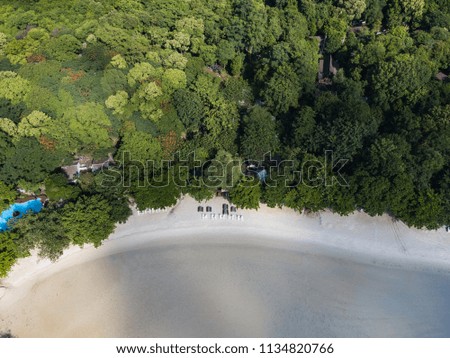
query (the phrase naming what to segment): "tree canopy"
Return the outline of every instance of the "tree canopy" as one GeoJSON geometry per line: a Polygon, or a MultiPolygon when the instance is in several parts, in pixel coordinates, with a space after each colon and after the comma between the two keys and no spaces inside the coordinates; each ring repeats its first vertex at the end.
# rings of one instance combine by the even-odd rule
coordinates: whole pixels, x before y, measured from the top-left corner
{"type": "Polygon", "coordinates": [[[2,274],[35,243],[45,257],[55,259],[66,245],[91,243],[98,246],[119,222],[127,221],[132,202],[141,209],[171,207],[183,192],[200,199],[210,198],[218,188],[229,189],[231,201],[242,208],[257,208],[261,200],[271,206],[288,206],[297,210],[317,211],[327,208],[345,216],[359,207],[371,215],[391,214],[411,226],[433,228],[450,224],[450,81],[450,8],[444,0],[308,0],[136,1],[0,1],[0,209],[12,204],[20,191],[49,197],[49,209],[33,218],[26,218],[1,238],[2,274]],[[79,162],[96,163],[110,161],[111,169],[69,177],[60,168],[79,162]],[[271,175],[265,181],[250,169],[254,161],[271,175]],[[325,175],[336,179],[333,185],[316,185],[325,175]],[[313,162],[311,174],[304,171],[313,162]]]}

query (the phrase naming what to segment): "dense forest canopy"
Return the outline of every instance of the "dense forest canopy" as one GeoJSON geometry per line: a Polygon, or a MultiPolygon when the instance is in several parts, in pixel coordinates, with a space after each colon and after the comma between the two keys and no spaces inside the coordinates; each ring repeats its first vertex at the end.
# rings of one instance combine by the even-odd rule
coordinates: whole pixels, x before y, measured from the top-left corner
{"type": "Polygon", "coordinates": [[[172,206],[183,193],[200,200],[211,198],[218,187],[229,189],[231,201],[243,208],[257,208],[259,203],[316,211],[328,208],[344,216],[359,208],[372,215],[388,213],[412,226],[434,229],[450,223],[450,73],[450,0],[114,0],[100,1],[0,0],[0,210],[9,206],[21,191],[47,194],[51,204],[38,215],[30,215],[12,224],[12,230],[0,234],[0,275],[4,275],[16,259],[37,248],[44,257],[56,259],[69,244],[100,243],[113,231],[115,223],[127,221],[130,199],[141,209],[172,206]],[[61,169],[82,157],[97,160],[115,158],[115,167],[97,173],[85,172],[73,184],[61,169]],[[275,163],[277,170],[263,182],[243,169],[250,159],[267,168],[275,163]],[[345,184],[323,185],[325,177],[339,174],[345,184]],[[298,176],[308,163],[314,163],[314,177],[298,176]],[[335,161],[341,159],[348,162],[336,173],[335,161]],[[219,168],[228,168],[221,179],[217,180],[219,168]],[[139,162],[163,163],[141,168],[139,162]],[[334,160],[327,160],[326,152],[332,153],[334,160]]]}

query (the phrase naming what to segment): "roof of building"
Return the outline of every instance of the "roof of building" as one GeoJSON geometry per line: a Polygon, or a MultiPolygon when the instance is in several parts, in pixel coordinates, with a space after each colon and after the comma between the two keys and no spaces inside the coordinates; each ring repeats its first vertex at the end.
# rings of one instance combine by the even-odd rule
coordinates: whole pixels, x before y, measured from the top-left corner
{"type": "Polygon", "coordinates": [[[436,79],[440,80],[438,81],[443,81],[448,79],[449,76],[442,72],[440,72],[436,75],[436,79]]]}

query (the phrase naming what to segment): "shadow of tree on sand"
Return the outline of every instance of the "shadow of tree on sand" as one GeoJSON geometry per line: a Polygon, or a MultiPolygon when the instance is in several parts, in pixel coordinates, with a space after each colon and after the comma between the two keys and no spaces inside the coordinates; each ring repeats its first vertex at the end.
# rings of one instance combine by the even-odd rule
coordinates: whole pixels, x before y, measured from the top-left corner
{"type": "Polygon", "coordinates": [[[17,338],[16,336],[12,335],[12,334],[9,330],[5,332],[0,332],[0,338],[17,338]]]}

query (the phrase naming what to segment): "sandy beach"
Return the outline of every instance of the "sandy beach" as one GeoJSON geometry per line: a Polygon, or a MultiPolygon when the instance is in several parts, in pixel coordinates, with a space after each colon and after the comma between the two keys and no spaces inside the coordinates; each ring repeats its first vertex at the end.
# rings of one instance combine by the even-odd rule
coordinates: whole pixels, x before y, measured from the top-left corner
{"type": "MultiPolygon", "coordinates": [[[[372,218],[361,212],[343,218],[328,212],[311,215],[300,214],[288,209],[271,209],[263,206],[259,211],[239,210],[244,220],[202,219],[197,210],[198,203],[187,196],[168,212],[140,215],[134,214],[126,224],[121,225],[102,247],[71,248],[54,264],[34,256],[21,260],[0,286],[0,329],[21,337],[450,337],[450,235],[443,230],[431,231],[411,229],[387,216],[372,218]]],[[[215,213],[220,213],[224,199],[216,198],[204,205],[210,205],[215,213]]]]}

